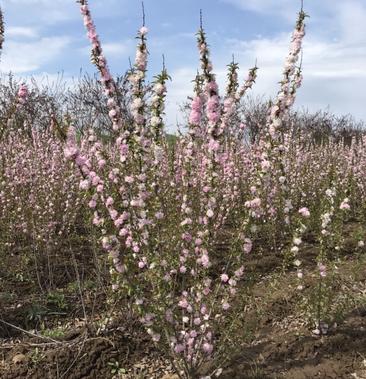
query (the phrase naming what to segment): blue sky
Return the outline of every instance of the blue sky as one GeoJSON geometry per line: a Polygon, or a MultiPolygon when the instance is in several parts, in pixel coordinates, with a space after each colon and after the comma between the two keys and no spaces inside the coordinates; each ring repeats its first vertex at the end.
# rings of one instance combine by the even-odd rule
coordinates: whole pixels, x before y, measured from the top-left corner
{"type": "MultiPolygon", "coordinates": [[[[150,75],[157,73],[161,67],[161,55],[165,54],[167,67],[173,79],[169,86],[167,113],[168,124],[172,130],[178,117],[178,106],[192,91],[192,80],[198,65],[195,36],[199,23],[199,8],[204,10],[204,23],[211,49],[215,72],[221,85],[225,83],[225,68],[233,53],[241,68],[241,78],[245,77],[247,70],[257,59],[260,70],[254,93],[274,96],[278,88],[282,67],[288,48],[291,33],[300,5],[300,0],[145,0],[146,19],[149,29],[150,75]]],[[[329,106],[330,110],[338,114],[351,113],[356,117],[366,119],[366,0],[305,0],[305,9],[309,15],[304,48],[304,83],[295,106],[316,110],[329,106]]],[[[66,80],[79,75],[81,67],[85,72],[94,73],[94,68],[89,61],[89,46],[78,7],[74,0],[0,0],[6,19],[6,38],[3,55],[0,64],[0,71],[13,73],[23,78],[34,75],[39,81],[45,74],[54,79],[61,71],[66,80]]],[[[89,0],[90,6],[111,68],[114,73],[123,73],[128,67],[128,57],[133,60],[135,48],[135,34],[141,23],[141,2],[137,0],[89,0]]]]}

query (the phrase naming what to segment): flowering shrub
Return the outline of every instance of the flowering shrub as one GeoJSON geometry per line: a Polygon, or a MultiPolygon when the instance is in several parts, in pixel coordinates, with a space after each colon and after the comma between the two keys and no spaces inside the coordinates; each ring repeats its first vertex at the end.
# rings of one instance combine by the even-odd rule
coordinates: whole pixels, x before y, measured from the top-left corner
{"type": "MultiPolygon", "coordinates": [[[[30,260],[24,268],[27,274],[27,266],[38,267],[40,276],[44,276],[48,270],[46,286],[53,286],[53,266],[56,262],[55,253],[73,233],[80,233],[76,225],[83,222],[82,210],[82,193],[78,190],[79,180],[78,174],[73,171],[67,163],[63,154],[63,144],[50,132],[39,133],[33,129],[31,138],[14,130],[9,130],[5,137],[0,141],[1,149],[0,178],[1,185],[0,194],[0,224],[2,249],[6,251],[17,250],[21,245],[24,250],[23,258],[30,260]]],[[[23,96],[26,92],[22,87],[19,92],[23,96]]]]}

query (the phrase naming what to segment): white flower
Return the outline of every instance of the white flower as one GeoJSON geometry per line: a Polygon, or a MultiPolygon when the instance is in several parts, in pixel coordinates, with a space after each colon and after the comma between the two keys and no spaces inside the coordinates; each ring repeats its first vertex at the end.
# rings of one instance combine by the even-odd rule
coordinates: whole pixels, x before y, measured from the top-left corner
{"type": "Polygon", "coordinates": [[[153,116],[150,121],[151,126],[154,127],[155,127],[161,124],[161,118],[156,116],[153,116]]]}
{"type": "Polygon", "coordinates": [[[147,27],[143,26],[144,27],[141,27],[139,31],[141,35],[146,35],[148,32],[149,31],[147,27]]]}
{"type": "Polygon", "coordinates": [[[220,368],[216,370],[215,375],[217,377],[218,377],[222,374],[223,370],[224,369],[220,368]]]}
{"type": "Polygon", "coordinates": [[[154,87],[155,94],[156,93],[160,95],[164,93],[165,91],[165,86],[160,83],[156,83],[154,87]]]}
{"type": "Polygon", "coordinates": [[[156,95],[154,95],[151,100],[152,104],[156,107],[158,104],[160,100],[160,97],[156,95]]]}
{"type": "Polygon", "coordinates": [[[138,98],[134,99],[134,100],[131,106],[132,111],[133,110],[137,110],[139,109],[143,106],[143,102],[141,98],[138,98]]]}
{"type": "Polygon", "coordinates": [[[208,216],[206,217],[212,218],[214,215],[214,213],[212,209],[209,209],[206,214],[208,216]]]}

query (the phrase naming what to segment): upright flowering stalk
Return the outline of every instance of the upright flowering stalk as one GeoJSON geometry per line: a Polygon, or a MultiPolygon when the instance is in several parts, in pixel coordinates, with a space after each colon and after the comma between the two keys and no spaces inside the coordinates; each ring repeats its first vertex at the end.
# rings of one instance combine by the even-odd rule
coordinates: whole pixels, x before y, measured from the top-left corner
{"type": "Polygon", "coordinates": [[[238,77],[239,64],[235,62],[233,57],[233,61],[227,66],[228,68],[228,75],[227,73],[228,82],[226,92],[226,98],[234,96],[239,88],[238,77]]]}
{"type": "Polygon", "coordinates": [[[252,68],[250,69],[247,77],[242,86],[236,94],[236,101],[240,101],[246,93],[248,90],[252,88],[257,78],[257,73],[258,69],[257,64],[252,68]]]}
{"type": "Polygon", "coordinates": [[[289,218],[286,211],[287,207],[286,203],[291,197],[289,193],[288,180],[288,175],[286,171],[286,154],[285,150],[289,148],[290,142],[289,137],[282,133],[282,125],[287,115],[289,109],[295,99],[296,91],[293,90],[293,80],[297,80],[295,76],[296,72],[296,64],[299,58],[301,51],[302,41],[305,34],[305,22],[306,15],[302,8],[299,13],[292,39],[289,53],[286,59],[280,90],[274,103],[270,108],[265,129],[261,132],[260,145],[263,155],[261,166],[267,165],[266,175],[260,180],[266,183],[273,201],[277,199],[276,207],[278,211],[276,216],[280,218],[289,226],[289,218]]]}
{"type": "Polygon", "coordinates": [[[131,105],[131,109],[134,121],[134,135],[137,143],[143,145],[146,126],[145,111],[146,104],[144,100],[145,90],[145,80],[147,68],[147,54],[148,56],[146,41],[146,36],[148,32],[148,29],[144,24],[138,32],[137,38],[139,42],[137,46],[135,61],[133,69],[129,77],[132,87],[133,101],[131,105]]]}
{"type": "Polygon", "coordinates": [[[302,73],[302,65],[301,62],[299,66],[295,68],[295,71],[291,79],[288,92],[287,99],[284,105],[284,111],[283,115],[284,119],[288,119],[289,115],[289,111],[292,106],[295,102],[297,89],[301,87],[303,78],[302,73]]]}
{"type": "Polygon", "coordinates": [[[164,114],[165,100],[167,91],[166,87],[166,83],[170,78],[168,74],[164,64],[163,65],[163,69],[161,73],[155,77],[155,80],[153,84],[153,94],[151,102],[151,112],[152,116],[150,120],[150,126],[152,127],[152,131],[153,139],[156,144],[160,144],[164,126],[164,123],[162,118],[164,114]]]}
{"type": "Polygon", "coordinates": [[[215,76],[212,71],[213,67],[211,61],[205,33],[202,26],[202,21],[201,26],[197,34],[198,47],[200,54],[201,67],[203,71],[203,77],[205,81],[205,85],[206,113],[208,125],[206,132],[209,142],[208,147],[210,151],[217,151],[219,147],[217,140],[222,133],[222,129],[219,124],[220,116],[220,100],[218,91],[218,87],[215,76]]]}
{"type": "MultiPolygon", "coordinates": [[[[301,291],[304,287],[302,283],[303,281],[303,274],[302,263],[298,256],[301,246],[303,242],[302,238],[304,234],[307,230],[306,219],[310,218],[310,213],[307,207],[303,207],[299,209],[298,213],[302,217],[298,221],[298,225],[295,230],[290,250],[290,255],[293,265],[296,270],[297,280],[298,284],[297,289],[301,291]]],[[[287,262],[285,256],[285,265],[291,262],[287,262]]]]}
{"type": "Polygon", "coordinates": [[[4,41],[4,21],[3,14],[1,8],[0,9],[0,55],[2,50],[4,41]]]}
{"type": "Polygon", "coordinates": [[[109,116],[113,125],[113,131],[121,130],[123,125],[120,107],[117,104],[115,96],[116,94],[116,86],[107,64],[107,61],[103,53],[101,43],[97,34],[95,26],[91,16],[91,13],[89,9],[87,0],[77,0],[80,5],[81,12],[83,16],[84,24],[87,30],[87,35],[92,45],[91,59],[99,71],[101,77],[101,81],[104,87],[105,94],[108,99],[107,103],[109,110],[109,116]]]}
{"type": "MultiPolygon", "coordinates": [[[[337,265],[337,256],[336,252],[340,249],[341,240],[337,237],[337,231],[341,228],[342,222],[342,214],[350,209],[348,198],[344,199],[337,208],[336,206],[337,198],[337,188],[334,186],[324,191],[322,200],[323,210],[320,215],[320,219],[319,248],[319,253],[317,257],[317,288],[314,293],[310,302],[312,314],[316,328],[313,333],[319,335],[327,334],[330,320],[332,322],[332,305],[334,297],[334,284],[335,276],[338,272],[337,265]]],[[[340,172],[343,170],[340,167],[340,172]]]]}
{"type": "MultiPolygon", "coordinates": [[[[223,112],[221,122],[221,126],[224,131],[228,129],[231,124],[232,129],[236,129],[237,123],[230,122],[233,116],[236,112],[240,101],[249,89],[251,89],[257,77],[257,71],[258,69],[256,65],[248,71],[249,73],[247,78],[240,89],[239,88],[237,71],[238,69],[238,64],[233,62],[229,66],[227,91],[223,106],[223,112]]],[[[238,130],[233,130],[234,134],[238,132],[238,130]]],[[[240,127],[239,130],[240,133],[240,127]]]]}
{"type": "MultiPolygon", "coordinates": [[[[269,135],[269,138],[275,141],[279,139],[279,132],[283,123],[283,119],[290,106],[294,103],[296,92],[291,84],[295,74],[295,79],[295,80],[301,77],[296,73],[296,64],[299,59],[302,46],[302,42],[305,35],[305,22],[306,14],[302,9],[299,14],[293,34],[289,53],[286,59],[283,74],[283,78],[281,82],[281,87],[276,99],[270,110],[270,112],[267,123],[267,131],[269,135]]],[[[301,85],[301,81],[297,80],[297,84],[301,85]]]]}
{"type": "Polygon", "coordinates": [[[222,130],[226,130],[231,117],[235,111],[236,93],[239,87],[238,80],[238,76],[237,72],[240,66],[233,60],[228,66],[228,83],[226,91],[226,94],[223,106],[221,121],[221,126],[222,130]]]}
{"type": "Polygon", "coordinates": [[[200,54],[201,67],[203,71],[204,87],[204,95],[206,109],[207,125],[207,129],[203,131],[207,151],[203,154],[201,170],[202,170],[203,187],[206,188],[202,197],[202,203],[206,209],[202,217],[202,224],[208,224],[213,222],[215,211],[217,206],[216,201],[216,186],[219,175],[220,167],[220,141],[223,130],[220,124],[221,111],[219,94],[218,93],[218,87],[215,76],[212,72],[212,65],[205,33],[203,29],[201,15],[201,24],[197,36],[198,47],[200,54]]]}

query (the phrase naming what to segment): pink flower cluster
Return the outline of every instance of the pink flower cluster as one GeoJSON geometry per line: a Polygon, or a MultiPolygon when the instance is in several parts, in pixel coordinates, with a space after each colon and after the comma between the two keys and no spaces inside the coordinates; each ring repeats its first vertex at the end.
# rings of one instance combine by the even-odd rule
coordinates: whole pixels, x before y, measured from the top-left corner
{"type": "Polygon", "coordinates": [[[29,94],[27,86],[23,83],[20,87],[17,94],[17,101],[20,106],[25,106],[23,105],[27,102],[28,92],[29,94]]]}
{"type": "Polygon", "coordinates": [[[191,110],[189,118],[189,123],[194,126],[199,127],[200,125],[201,120],[202,116],[202,108],[203,104],[201,96],[196,96],[193,100],[191,106],[191,110]]]}

